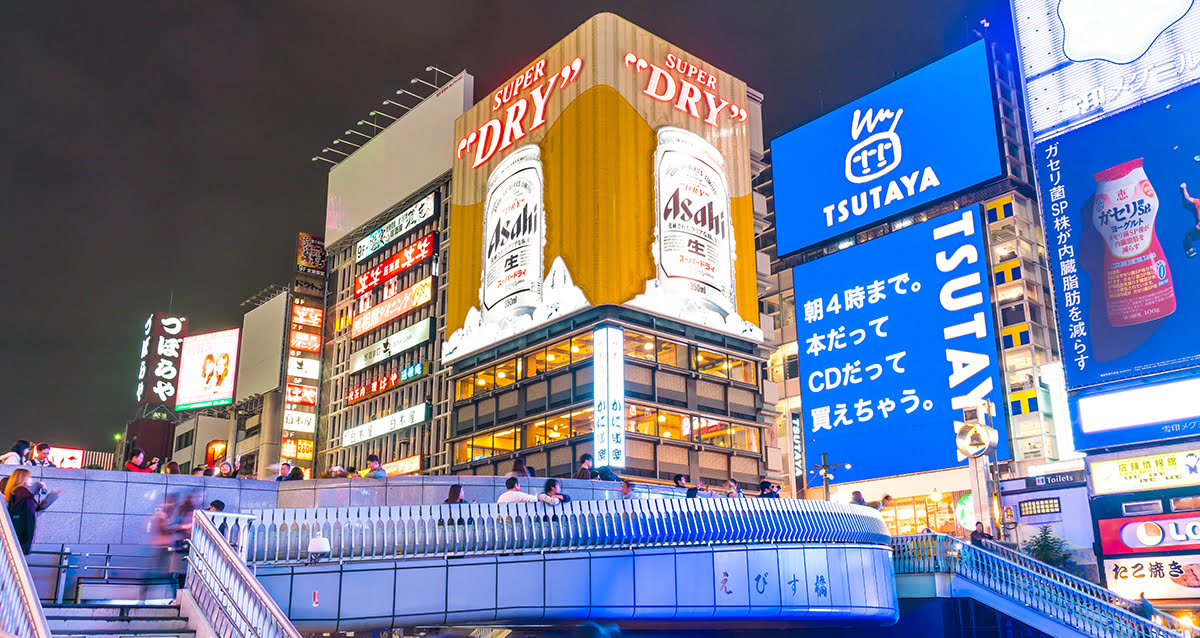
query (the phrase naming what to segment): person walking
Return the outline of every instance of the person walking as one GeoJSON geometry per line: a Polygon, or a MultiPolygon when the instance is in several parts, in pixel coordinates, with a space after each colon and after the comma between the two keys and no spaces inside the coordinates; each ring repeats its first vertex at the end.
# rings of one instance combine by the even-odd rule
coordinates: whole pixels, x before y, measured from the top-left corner
{"type": "Polygon", "coordinates": [[[33,457],[26,463],[31,466],[42,467],[57,467],[50,457],[51,447],[48,443],[43,442],[38,444],[33,450],[33,457]]]}
{"type": "Polygon", "coordinates": [[[368,467],[364,475],[367,478],[387,478],[387,472],[383,468],[381,464],[380,459],[377,454],[370,454],[367,458],[367,463],[368,467]]]}
{"type": "Polygon", "coordinates": [[[10,451],[0,456],[0,464],[7,465],[21,465],[25,464],[31,449],[31,445],[29,441],[25,440],[17,440],[10,451]]]}
{"type": "Polygon", "coordinates": [[[591,480],[593,477],[593,473],[592,469],[593,465],[593,458],[591,454],[584,453],[580,458],[580,467],[574,476],[575,479],[586,480],[591,480]]]}
{"type": "Polygon", "coordinates": [[[149,466],[143,467],[145,459],[145,454],[143,450],[135,448],[131,451],[129,459],[125,465],[127,471],[139,473],[152,473],[157,470],[159,459],[155,458],[149,466]]]}
{"type": "Polygon", "coordinates": [[[506,482],[506,491],[499,496],[497,503],[534,502],[540,500],[535,495],[525,493],[520,491],[520,484],[517,477],[509,477],[506,482]]]}
{"type": "Polygon", "coordinates": [[[274,480],[278,482],[289,480],[289,475],[291,471],[292,467],[290,463],[284,462],[280,464],[278,476],[274,480]]]}
{"type": "Polygon", "coordinates": [[[512,468],[510,472],[505,476],[509,477],[528,478],[530,475],[524,460],[518,458],[513,461],[512,468]]]}
{"type": "Polygon", "coordinates": [[[8,510],[18,542],[24,555],[29,554],[36,527],[36,518],[37,506],[33,492],[30,490],[31,474],[29,470],[23,468],[19,468],[14,470],[8,479],[3,491],[3,498],[8,510]]]}

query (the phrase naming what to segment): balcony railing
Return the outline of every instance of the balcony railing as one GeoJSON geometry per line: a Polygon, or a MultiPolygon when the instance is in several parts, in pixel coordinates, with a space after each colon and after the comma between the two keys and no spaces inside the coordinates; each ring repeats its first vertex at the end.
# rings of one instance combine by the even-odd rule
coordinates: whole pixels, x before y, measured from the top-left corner
{"type": "Polygon", "coordinates": [[[0,516],[0,549],[3,556],[0,560],[0,635],[10,634],[19,638],[47,638],[51,636],[43,610],[6,507],[0,507],[4,511],[0,516]]]}

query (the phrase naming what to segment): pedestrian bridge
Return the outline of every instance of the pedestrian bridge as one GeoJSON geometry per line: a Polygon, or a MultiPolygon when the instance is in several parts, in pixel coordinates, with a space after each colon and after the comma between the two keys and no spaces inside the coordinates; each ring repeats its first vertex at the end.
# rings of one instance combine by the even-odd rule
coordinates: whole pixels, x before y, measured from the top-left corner
{"type": "Polygon", "coordinates": [[[485,624],[524,625],[603,619],[631,622],[734,620],[772,621],[797,626],[890,625],[898,616],[892,557],[886,528],[877,512],[866,508],[816,501],[753,499],[655,499],[649,500],[573,502],[553,507],[537,504],[489,504],[261,510],[246,515],[211,516],[240,548],[263,588],[298,629],[312,632],[355,631],[403,626],[485,624]],[[332,556],[327,560],[306,566],[308,542],[318,533],[331,541],[332,556]]]}

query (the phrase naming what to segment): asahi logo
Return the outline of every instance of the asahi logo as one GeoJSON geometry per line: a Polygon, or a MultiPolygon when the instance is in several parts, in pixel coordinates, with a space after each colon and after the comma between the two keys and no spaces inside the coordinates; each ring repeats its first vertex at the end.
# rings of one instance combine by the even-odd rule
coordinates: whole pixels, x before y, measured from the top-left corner
{"type": "Polygon", "coordinates": [[[521,206],[521,212],[499,221],[492,233],[488,247],[487,258],[492,259],[503,248],[512,241],[523,237],[537,231],[537,216],[531,211],[528,201],[514,203],[514,206],[521,206]]]}
{"type": "Polygon", "coordinates": [[[662,210],[662,217],[664,221],[680,221],[691,224],[710,233],[715,236],[723,238],[726,236],[726,226],[724,216],[716,213],[711,199],[706,203],[699,204],[684,191],[694,188],[681,186],[675,190],[668,198],[662,210]]]}

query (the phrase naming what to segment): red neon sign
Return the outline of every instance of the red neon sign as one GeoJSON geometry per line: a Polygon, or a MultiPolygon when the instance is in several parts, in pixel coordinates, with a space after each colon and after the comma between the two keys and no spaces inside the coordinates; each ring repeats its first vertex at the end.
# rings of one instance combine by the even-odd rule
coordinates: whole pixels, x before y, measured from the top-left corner
{"type": "Polygon", "coordinates": [[[394,388],[424,376],[426,369],[424,363],[418,363],[399,371],[394,371],[372,379],[352,388],[347,392],[346,399],[348,404],[353,404],[365,399],[370,398],[394,388]]]}
{"type": "Polygon", "coordinates": [[[311,306],[293,305],[292,320],[293,323],[318,328],[322,328],[323,316],[323,309],[311,306]]]}
{"type": "Polygon", "coordinates": [[[385,324],[432,300],[432,287],[433,277],[430,276],[408,288],[372,307],[363,313],[353,317],[351,334],[352,338],[357,338],[376,328],[385,324]]]}
{"type": "MultiPolygon", "coordinates": [[[[577,57],[544,83],[540,83],[530,91],[528,99],[523,97],[514,101],[504,112],[504,118],[492,118],[458,142],[456,157],[460,159],[475,146],[475,156],[471,168],[477,168],[493,156],[496,152],[505,150],[530,132],[545,124],[546,106],[551,93],[556,87],[560,90],[578,77],[583,63],[581,58],[577,57]],[[527,115],[531,117],[526,128],[525,123],[527,115]]],[[[541,77],[540,69],[544,69],[544,61],[538,61],[523,74],[501,89],[493,103],[493,112],[528,86],[525,78],[532,82],[534,76],[541,77]]]]}
{"type": "Polygon", "coordinates": [[[321,349],[321,339],[320,335],[293,330],[290,335],[289,346],[293,349],[314,353],[320,353],[321,349]]]}
{"type": "Polygon", "coordinates": [[[716,76],[671,54],[667,54],[664,68],[650,62],[634,53],[630,52],[624,56],[624,65],[638,73],[647,69],[651,70],[643,94],[662,102],[674,102],[673,107],[716,128],[719,116],[728,106],[728,117],[735,122],[744,122],[748,117],[748,110],[719,97],[706,88],[716,89],[716,76]],[[677,78],[670,71],[675,71],[682,76],[677,78]]]}
{"type": "Polygon", "coordinates": [[[355,297],[361,296],[371,290],[380,283],[402,272],[428,258],[433,254],[434,234],[431,232],[415,241],[384,262],[357,276],[355,280],[355,297]]]}
{"type": "Polygon", "coordinates": [[[288,384],[287,389],[286,402],[288,403],[315,406],[317,401],[318,388],[310,386],[304,386],[293,384],[288,384]]]}

